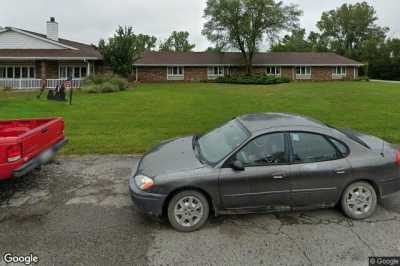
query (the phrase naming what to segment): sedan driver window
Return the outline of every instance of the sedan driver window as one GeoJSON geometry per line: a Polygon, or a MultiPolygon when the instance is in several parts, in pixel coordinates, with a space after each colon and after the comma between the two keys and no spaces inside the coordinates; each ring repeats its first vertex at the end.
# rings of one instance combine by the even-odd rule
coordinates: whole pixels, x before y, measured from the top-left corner
{"type": "Polygon", "coordinates": [[[238,153],[236,158],[242,162],[244,166],[255,166],[266,165],[283,164],[288,163],[288,158],[287,154],[285,150],[285,139],[283,133],[274,133],[272,134],[264,135],[257,138],[251,141],[238,153]]]}
{"type": "Polygon", "coordinates": [[[337,151],[329,141],[321,135],[308,133],[291,133],[290,137],[293,149],[294,163],[305,163],[318,162],[338,159],[339,157],[337,151]]]}

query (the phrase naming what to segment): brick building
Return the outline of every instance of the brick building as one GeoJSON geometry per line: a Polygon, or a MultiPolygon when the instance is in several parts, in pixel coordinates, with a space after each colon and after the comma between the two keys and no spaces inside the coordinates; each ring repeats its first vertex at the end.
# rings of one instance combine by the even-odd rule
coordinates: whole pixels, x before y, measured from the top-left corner
{"type": "MultiPolygon", "coordinates": [[[[145,82],[182,81],[199,81],[212,80],[220,76],[245,74],[246,70],[241,53],[231,52],[220,53],[210,52],[145,52],[139,60],[137,60],[133,66],[133,74],[136,81],[145,82]]],[[[316,53],[280,52],[278,53],[257,53],[254,58],[253,63],[253,73],[263,73],[274,76],[285,77],[291,80],[313,80],[317,81],[340,80],[355,80],[358,76],[358,69],[363,64],[342,56],[332,53],[316,53]]]]}
{"type": "Polygon", "coordinates": [[[41,34],[12,27],[0,28],[0,87],[21,88],[40,88],[44,79],[48,87],[53,88],[62,82],[67,79],[72,79],[72,86],[78,87],[82,78],[93,74],[102,66],[103,58],[99,51],[93,46],[81,43],[59,38],[59,33],[58,24],[53,17],[46,24],[47,34],[41,34]]]}

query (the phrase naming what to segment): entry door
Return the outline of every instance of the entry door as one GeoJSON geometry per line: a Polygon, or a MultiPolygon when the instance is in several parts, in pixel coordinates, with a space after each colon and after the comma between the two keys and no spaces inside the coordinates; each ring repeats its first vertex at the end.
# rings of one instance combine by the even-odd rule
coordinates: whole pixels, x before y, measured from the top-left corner
{"type": "Polygon", "coordinates": [[[334,142],[330,141],[329,137],[317,134],[302,132],[291,132],[290,137],[293,153],[293,168],[294,172],[291,178],[293,207],[318,206],[329,206],[335,204],[339,197],[342,186],[346,179],[351,176],[351,168],[349,162],[344,158],[346,151],[335,146],[334,142]]]}
{"type": "Polygon", "coordinates": [[[269,208],[270,209],[288,207],[290,206],[290,185],[291,167],[288,162],[288,150],[285,139],[285,133],[272,133],[258,137],[251,141],[233,157],[230,161],[238,160],[242,162],[245,168],[243,171],[238,171],[231,168],[222,168],[220,178],[220,192],[223,203],[225,209],[269,208]]]}

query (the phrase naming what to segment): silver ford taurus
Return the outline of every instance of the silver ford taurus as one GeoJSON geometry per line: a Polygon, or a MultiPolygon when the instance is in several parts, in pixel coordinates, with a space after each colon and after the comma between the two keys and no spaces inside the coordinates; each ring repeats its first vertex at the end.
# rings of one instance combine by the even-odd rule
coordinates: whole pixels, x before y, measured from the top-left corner
{"type": "Polygon", "coordinates": [[[200,228],[206,221],[210,213],[214,215],[240,213],[287,211],[315,208],[332,207],[339,204],[347,216],[356,219],[363,219],[372,215],[379,199],[400,190],[400,153],[396,147],[376,137],[345,129],[337,129],[312,119],[300,116],[280,113],[260,113],[240,116],[201,136],[196,135],[166,141],[156,146],[144,155],[136,167],[136,171],[130,180],[131,195],[135,205],[146,213],[158,216],[167,216],[172,226],[179,231],[192,231],[200,228]]]}

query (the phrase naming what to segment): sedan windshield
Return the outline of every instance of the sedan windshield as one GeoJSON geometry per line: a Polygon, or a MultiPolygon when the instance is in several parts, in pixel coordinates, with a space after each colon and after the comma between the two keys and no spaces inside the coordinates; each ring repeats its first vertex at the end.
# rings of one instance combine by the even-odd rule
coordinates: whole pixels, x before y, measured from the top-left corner
{"type": "Polygon", "coordinates": [[[216,164],[234,150],[246,140],[249,136],[247,132],[234,120],[233,120],[222,126],[211,131],[198,139],[198,143],[199,151],[201,155],[208,163],[212,164],[216,164]]]}

